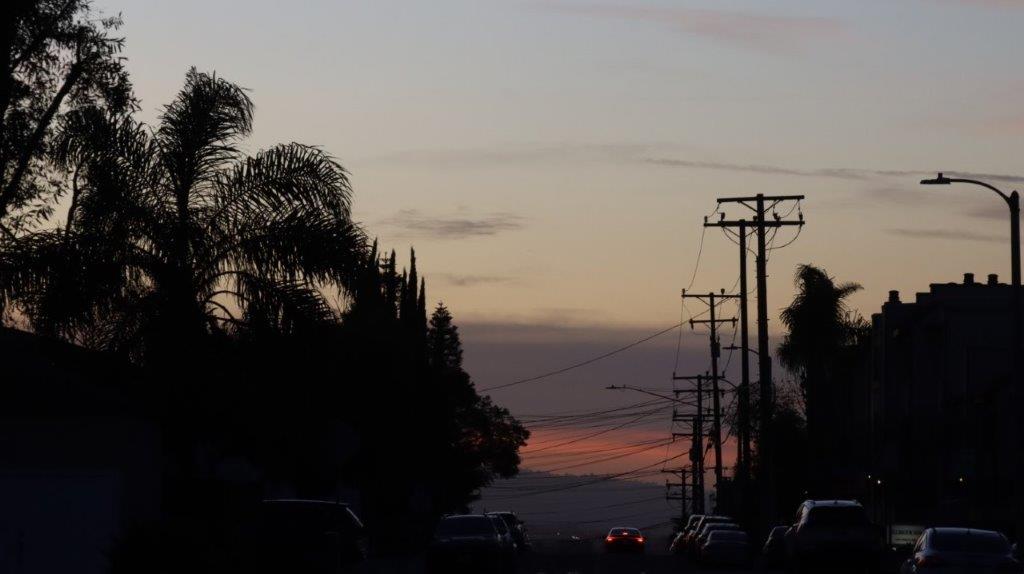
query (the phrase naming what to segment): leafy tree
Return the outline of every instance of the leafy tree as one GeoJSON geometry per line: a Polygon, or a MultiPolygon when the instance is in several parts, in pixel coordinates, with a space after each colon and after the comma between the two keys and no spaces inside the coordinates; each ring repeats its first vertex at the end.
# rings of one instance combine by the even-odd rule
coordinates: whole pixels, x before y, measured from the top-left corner
{"type": "Polygon", "coordinates": [[[61,156],[78,162],[71,214],[64,229],[37,232],[5,254],[4,294],[23,305],[33,323],[72,339],[95,341],[97,346],[131,351],[135,357],[178,362],[189,351],[199,349],[208,336],[265,332],[288,333],[338,319],[323,290],[349,287],[364,250],[364,236],[350,215],[351,190],[345,171],[333,158],[316,148],[294,143],[279,145],[249,157],[238,146],[252,128],[253,104],[244,90],[218,76],[190,70],[176,99],[164,108],[159,124],[153,131],[128,116],[94,113],[70,117],[61,156]]]}
{"type": "Polygon", "coordinates": [[[53,215],[54,200],[66,190],[60,173],[51,169],[48,159],[60,126],[68,115],[90,108],[125,112],[135,105],[128,76],[120,55],[124,40],[110,35],[122,24],[120,18],[104,18],[94,11],[90,0],[9,0],[4,7],[4,17],[0,23],[0,224],[8,240],[53,215]]]}
{"type": "Polygon", "coordinates": [[[446,473],[443,484],[437,485],[439,510],[448,512],[461,509],[473,499],[473,493],[497,476],[507,478],[517,474],[520,461],[518,451],[527,441],[530,433],[505,409],[493,404],[489,397],[478,395],[469,376],[462,368],[462,348],[459,335],[451,314],[440,302],[431,316],[427,336],[428,363],[433,374],[432,393],[443,401],[441,408],[446,414],[445,419],[437,419],[446,423],[441,435],[448,446],[445,462],[446,473]]]}

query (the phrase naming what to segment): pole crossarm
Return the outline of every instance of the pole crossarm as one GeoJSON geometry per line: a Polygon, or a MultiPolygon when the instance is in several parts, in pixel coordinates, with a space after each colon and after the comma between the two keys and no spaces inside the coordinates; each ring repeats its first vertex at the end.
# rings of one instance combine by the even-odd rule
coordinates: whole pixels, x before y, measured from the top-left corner
{"type": "MultiPolygon", "coordinates": [[[[704,227],[739,227],[744,226],[749,227],[758,225],[756,221],[736,220],[721,220],[717,222],[708,222],[704,223],[704,227]]],[[[764,221],[764,227],[771,227],[798,226],[803,226],[806,222],[800,220],[796,221],[778,220],[772,221],[764,221]]]]}
{"type": "MultiPolygon", "coordinates": [[[[760,198],[757,196],[749,196],[745,197],[733,197],[717,198],[717,203],[734,203],[755,202],[760,198]]],[[[773,201],[788,201],[801,200],[805,199],[805,195],[790,195],[786,196],[763,196],[763,199],[773,201]]]]}

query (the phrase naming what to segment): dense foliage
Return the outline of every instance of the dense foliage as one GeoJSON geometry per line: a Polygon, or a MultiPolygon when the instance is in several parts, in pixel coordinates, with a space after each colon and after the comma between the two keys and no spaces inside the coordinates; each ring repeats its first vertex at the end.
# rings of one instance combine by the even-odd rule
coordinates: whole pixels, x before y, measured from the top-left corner
{"type": "Polygon", "coordinates": [[[66,174],[51,170],[50,159],[59,127],[69,115],[87,109],[120,112],[132,109],[135,103],[127,73],[119,56],[124,40],[110,35],[120,24],[119,18],[102,18],[92,10],[90,0],[10,0],[4,3],[4,16],[0,21],[0,229],[8,239],[37,225],[53,214],[55,203],[67,190],[66,174]]]}
{"type": "Polygon", "coordinates": [[[253,104],[246,90],[214,74],[190,69],[181,90],[151,127],[138,121],[128,78],[117,55],[122,42],[107,35],[120,21],[98,19],[87,0],[17,0],[0,31],[0,61],[7,64],[0,82],[2,188],[0,192],[0,291],[8,323],[125,358],[147,373],[154,413],[163,422],[169,456],[167,508],[182,514],[222,496],[234,487],[223,479],[223,463],[242,459],[257,490],[289,490],[299,496],[334,497],[341,489],[359,492],[369,526],[386,537],[398,527],[418,535],[441,513],[462,509],[494,476],[514,476],[528,432],[505,410],[478,394],[463,367],[461,342],[450,312],[440,303],[427,321],[426,286],[412,253],[408,271],[399,271],[395,252],[383,257],[351,216],[352,191],[345,169],[324,150],[291,142],[249,155],[240,150],[254,123],[253,104]]]}

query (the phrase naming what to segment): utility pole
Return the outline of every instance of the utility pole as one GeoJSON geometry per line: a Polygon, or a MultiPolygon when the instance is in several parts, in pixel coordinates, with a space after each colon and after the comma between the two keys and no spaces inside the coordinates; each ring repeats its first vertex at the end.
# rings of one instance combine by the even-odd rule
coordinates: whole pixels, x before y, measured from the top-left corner
{"type": "Polygon", "coordinates": [[[803,200],[804,195],[772,196],[759,194],[755,196],[718,198],[718,204],[738,204],[754,211],[753,221],[739,220],[727,220],[724,212],[718,222],[705,222],[706,227],[741,228],[745,232],[748,225],[754,227],[757,237],[756,279],[757,285],[757,313],[760,401],[759,409],[761,430],[758,447],[762,477],[761,482],[762,522],[765,529],[775,517],[775,486],[773,460],[775,446],[768,430],[773,415],[774,405],[774,390],[768,331],[767,294],[767,229],[805,225],[801,212],[797,221],[787,220],[774,211],[780,203],[803,200]],[[768,220],[767,213],[772,213],[772,220],[768,220]]]}
{"type": "Polygon", "coordinates": [[[705,391],[703,387],[705,376],[701,375],[691,376],[679,376],[673,375],[673,380],[695,381],[696,389],[678,389],[673,392],[677,395],[689,392],[696,393],[696,413],[691,416],[682,415],[673,411],[673,422],[689,422],[691,426],[691,433],[672,433],[673,438],[680,437],[687,437],[691,439],[691,447],[690,454],[692,474],[691,505],[694,513],[703,513],[705,500],[704,443],[703,436],[704,418],[703,395],[705,391]]]}
{"type": "Polygon", "coordinates": [[[687,468],[679,468],[677,469],[665,469],[661,472],[679,476],[680,480],[679,484],[666,481],[666,500],[673,500],[680,501],[680,531],[685,527],[688,518],[687,501],[690,497],[687,496],[687,468]],[[679,487],[679,494],[672,494],[672,487],[679,487]]]}
{"type": "Polygon", "coordinates": [[[716,317],[717,300],[738,298],[738,295],[726,295],[723,288],[718,296],[713,292],[706,294],[688,294],[684,289],[681,296],[685,299],[690,298],[699,300],[708,306],[710,318],[705,320],[690,319],[691,329],[696,324],[708,324],[710,331],[710,346],[712,370],[710,379],[712,398],[712,439],[715,452],[715,472],[716,488],[722,483],[723,475],[721,418],[721,412],[718,363],[721,348],[717,330],[718,323],[732,323],[735,327],[736,319],[720,319],[716,317]]]}
{"type": "Polygon", "coordinates": [[[740,322],[741,354],[741,382],[739,390],[738,420],[739,428],[738,470],[737,475],[743,493],[749,479],[751,447],[750,402],[749,343],[748,320],[747,254],[747,226],[745,220],[741,218],[739,228],[740,268],[740,322]]]}

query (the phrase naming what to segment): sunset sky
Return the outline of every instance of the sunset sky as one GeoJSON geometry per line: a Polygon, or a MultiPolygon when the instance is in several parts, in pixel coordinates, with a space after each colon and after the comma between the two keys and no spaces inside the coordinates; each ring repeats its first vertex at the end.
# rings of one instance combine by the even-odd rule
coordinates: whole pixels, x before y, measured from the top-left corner
{"type": "MultiPolygon", "coordinates": [[[[252,149],[292,140],[323,146],[352,173],[356,216],[381,243],[402,253],[415,246],[431,302],[444,300],[461,326],[468,370],[483,388],[558,368],[594,356],[672,325],[681,317],[679,291],[694,275],[702,222],[719,196],[804,193],[805,230],[791,246],[771,253],[768,303],[774,319],[792,295],[794,266],[807,261],[824,267],[840,281],[857,281],[865,287],[851,302],[865,317],[877,311],[891,288],[909,298],[932,282],[960,281],[963,272],[1009,274],[1006,210],[996,197],[976,188],[921,188],[917,180],[934,171],[981,174],[1009,190],[1023,182],[1024,116],[1021,105],[1024,0],[609,0],[362,0],[209,0],[102,0],[103,10],[124,15],[129,67],[148,122],[175,93],[191,65],[249,87],[257,108],[252,149]]],[[[614,382],[669,389],[674,367],[682,374],[707,369],[706,333],[685,331],[676,367],[677,333],[568,374],[493,393],[495,400],[523,416],[611,407],[643,401],[642,395],[603,390],[614,382]]],[[[693,290],[730,289],[737,277],[737,249],[721,232],[707,232],[693,290]]],[[[585,451],[617,448],[667,436],[668,413],[573,447],[585,451]]],[[[609,471],[640,466],[665,457],[666,447],[571,471],[609,471]]],[[[562,467],[587,456],[529,458],[528,467],[562,467]]],[[[581,434],[571,428],[537,432],[537,443],[581,434]]],[[[789,230],[779,233],[779,245],[793,238],[789,230]]]]}

